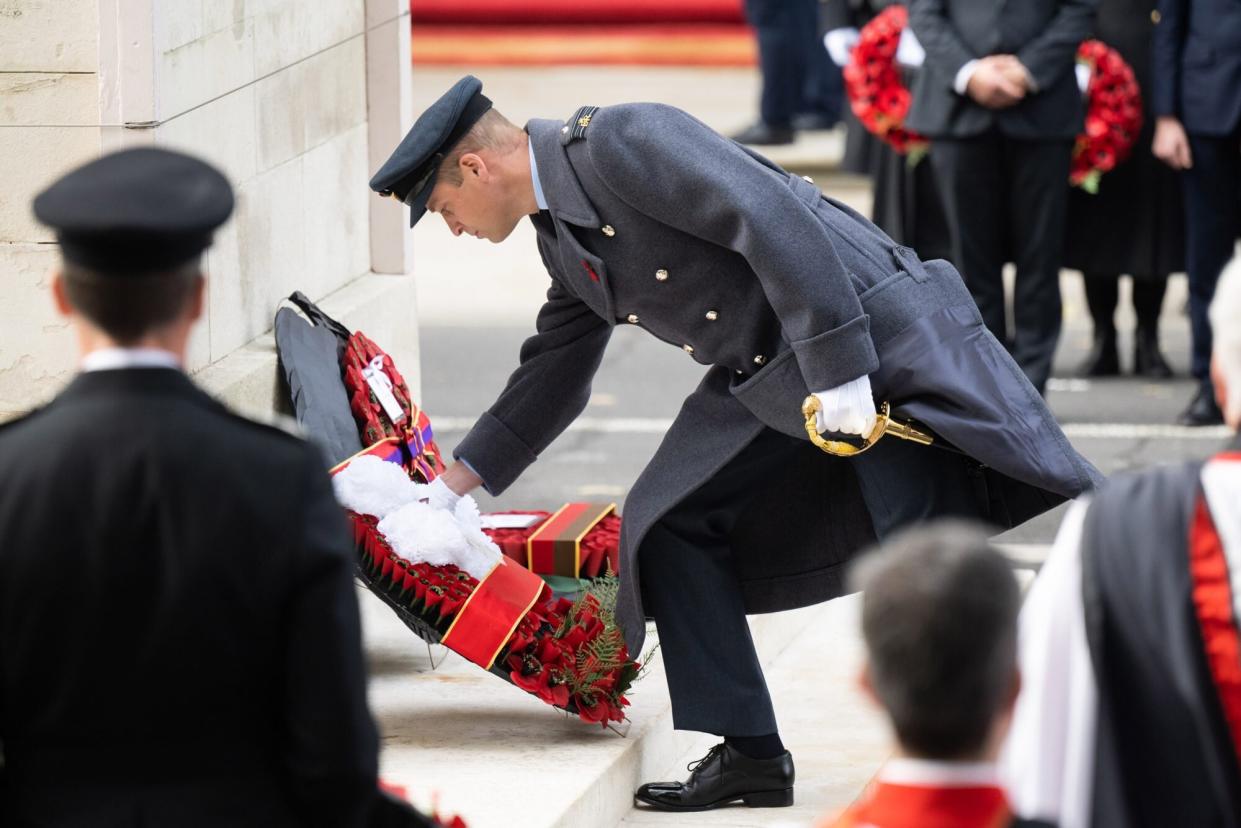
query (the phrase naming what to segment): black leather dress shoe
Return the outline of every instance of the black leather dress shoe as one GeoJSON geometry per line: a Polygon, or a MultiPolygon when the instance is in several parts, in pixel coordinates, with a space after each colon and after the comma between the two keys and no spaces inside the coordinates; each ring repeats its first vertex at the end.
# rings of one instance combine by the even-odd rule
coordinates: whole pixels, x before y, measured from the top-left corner
{"type": "Polygon", "coordinates": [[[776,127],[760,121],[730,137],[739,143],[750,145],[763,146],[791,144],[794,139],[794,131],[789,127],[776,127]]]}
{"type": "Polygon", "coordinates": [[[1166,379],[1173,376],[1172,369],[1161,352],[1159,346],[1158,338],[1156,334],[1139,329],[1135,334],[1134,373],[1140,376],[1156,379],[1166,379]]]}
{"type": "Polygon", "coordinates": [[[1216,401],[1211,387],[1202,386],[1187,408],[1178,419],[1178,424],[1190,426],[1206,426],[1223,424],[1223,414],[1216,401]]]}
{"type": "Polygon", "coordinates": [[[636,800],[659,810],[672,811],[704,811],[739,801],[750,807],[784,807],[793,805],[794,768],[791,755],[788,751],[775,758],[759,760],[748,758],[724,742],[712,748],[705,757],[690,765],[691,775],[685,782],[650,783],[642,786],[635,795],[636,800]]]}
{"type": "Polygon", "coordinates": [[[1088,377],[1097,377],[1114,376],[1120,374],[1120,365],[1115,330],[1108,333],[1101,333],[1096,330],[1093,338],[1091,350],[1078,370],[1080,375],[1088,377]]]}
{"type": "Polygon", "coordinates": [[[839,122],[839,117],[834,117],[826,113],[816,112],[812,113],[804,113],[793,116],[792,121],[793,130],[800,131],[832,130],[839,122]]]}

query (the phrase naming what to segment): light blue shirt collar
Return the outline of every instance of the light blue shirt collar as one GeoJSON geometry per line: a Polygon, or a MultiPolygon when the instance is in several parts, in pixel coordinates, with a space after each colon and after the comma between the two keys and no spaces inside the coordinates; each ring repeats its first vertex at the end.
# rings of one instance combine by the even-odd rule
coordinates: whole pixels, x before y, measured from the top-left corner
{"type": "Polygon", "coordinates": [[[533,142],[528,139],[529,156],[532,180],[536,203],[540,210],[548,210],[549,208],[541,184],[534,152],[533,147],[533,142]]]}

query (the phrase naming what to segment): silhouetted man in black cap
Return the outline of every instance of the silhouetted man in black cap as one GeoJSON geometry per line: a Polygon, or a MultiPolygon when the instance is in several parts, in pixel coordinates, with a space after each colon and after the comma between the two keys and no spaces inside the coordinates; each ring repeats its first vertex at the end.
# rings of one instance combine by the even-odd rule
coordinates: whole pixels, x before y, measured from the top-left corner
{"type": "Polygon", "coordinates": [[[51,404],[0,428],[0,733],[4,762],[0,785],[0,823],[7,825],[352,826],[374,819],[377,796],[377,735],[366,705],[364,664],[346,528],[317,451],[299,439],[233,415],[200,391],[182,371],[188,337],[205,299],[200,257],[234,206],[231,188],[219,171],[185,155],[148,147],[110,154],[70,173],[36,198],[34,214],[56,231],[64,263],[51,282],[55,303],[77,332],[82,372],[51,404]]]}

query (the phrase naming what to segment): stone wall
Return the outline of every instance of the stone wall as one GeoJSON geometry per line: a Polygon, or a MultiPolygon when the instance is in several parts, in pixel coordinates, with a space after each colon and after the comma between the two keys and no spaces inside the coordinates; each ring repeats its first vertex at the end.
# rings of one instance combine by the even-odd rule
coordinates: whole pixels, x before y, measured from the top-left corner
{"type": "Polygon", "coordinates": [[[58,259],[52,234],[33,220],[29,207],[30,199],[54,177],[99,153],[97,13],[96,0],[0,0],[0,153],[0,181],[4,182],[0,203],[0,414],[1,420],[54,393],[74,359],[74,343],[64,322],[55,315],[48,292],[47,274],[58,259]]]}
{"type": "Polygon", "coordinates": [[[417,384],[416,331],[406,232],[387,221],[388,240],[372,238],[370,214],[375,207],[366,186],[377,149],[368,146],[368,101],[378,109],[386,133],[399,133],[402,124],[389,124],[408,85],[408,13],[400,0],[0,0],[0,134],[5,135],[0,170],[7,187],[0,210],[0,273],[5,274],[0,313],[0,420],[49,397],[72,373],[75,357],[69,332],[50,307],[45,276],[56,262],[54,239],[29,216],[30,197],[60,173],[106,150],[144,142],[192,152],[223,168],[237,190],[237,210],[206,257],[210,303],[190,347],[189,369],[231,403],[258,414],[271,407],[272,393],[263,390],[276,373],[268,329],[281,298],[298,288],[315,300],[331,296],[342,313],[361,306],[374,309],[352,321],[396,353],[408,378],[417,384]],[[229,359],[248,365],[253,377],[234,388],[238,368],[229,359]],[[392,250],[381,269],[372,267],[372,249],[392,250]],[[375,268],[396,276],[361,283],[375,268]],[[375,290],[393,294],[376,306],[375,290]]]}

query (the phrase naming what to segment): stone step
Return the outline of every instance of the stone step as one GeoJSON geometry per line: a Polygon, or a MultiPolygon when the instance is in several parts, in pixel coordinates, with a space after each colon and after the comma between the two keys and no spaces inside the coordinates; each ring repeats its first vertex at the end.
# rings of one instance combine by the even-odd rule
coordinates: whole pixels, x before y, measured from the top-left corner
{"type": "MultiPolygon", "coordinates": [[[[663,825],[806,827],[852,803],[890,752],[890,738],[886,722],[859,690],[857,678],[864,653],[858,628],[860,596],[854,594],[813,608],[808,624],[765,670],[774,701],[783,741],[794,756],[796,772],[795,803],[789,808],[757,809],[735,806],[709,812],[677,815],[634,807],[620,823],[623,828],[663,825]]],[[[701,735],[692,747],[658,774],[659,778],[684,779],[688,763],[701,757],[718,738],[701,735]]]]}
{"type": "MultiPolygon", "coordinates": [[[[662,662],[657,652],[647,673],[631,695],[630,722],[625,736],[570,718],[438,646],[431,654],[373,595],[359,589],[371,673],[370,701],[382,734],[381,773],[386,780],[404,786],[413,802],[427,809],[437,802],[444,814],[461,814],[473,828],[606,828],[620,826],[700,824],[718,826],[804,826],[851,803],[887,755],[891,741],[885,723],[859,690],[856,680],[862,656],[856,594],[797,611],[750,617],[750,625],[775,703],[782,735],[795,757],[798,777],[795,807],[775,809],[729,808],[703,814],[669,815],[634,809],[631,793],[644,781],[685,778],[685,765],[702,756],[717,739],[707,735],[674,731],[662,662]]],[[[1033,577],[1031,565],[1046,556],[1046,545],[1006,546],[1024,587],[1033,577]]]]}
{"type": "MultiPolygon", "coordinates": [[[[663,666],[658,654],[631,696],[630,722],[625,736],[568,717],[440,647],[433,648],[437,667],[433,671],[427,646],[406,629],[377,598],[360,589],[364,629],[371,673],[369,698],[382,734],[381,773],[385,780],[405,787],[411,800],[425,809],[437,802],[443,814],[460,814],[472,828],[589,828],[615,825],[630,812],[635,787],[667,771],[681,756],[698,748],[698,735],[673,731],[663,666]]],[[[823,611],[839,612],[831,605],[751,618],[751,627],[763,664],[773,664],[808,625],[820,627],[823,611]]],[[[818,696],[808,693],[802,701],[817,703],[818,696]]],[[[790,695],[787,701],[790,712],[798,700],[790,695]]]]}

